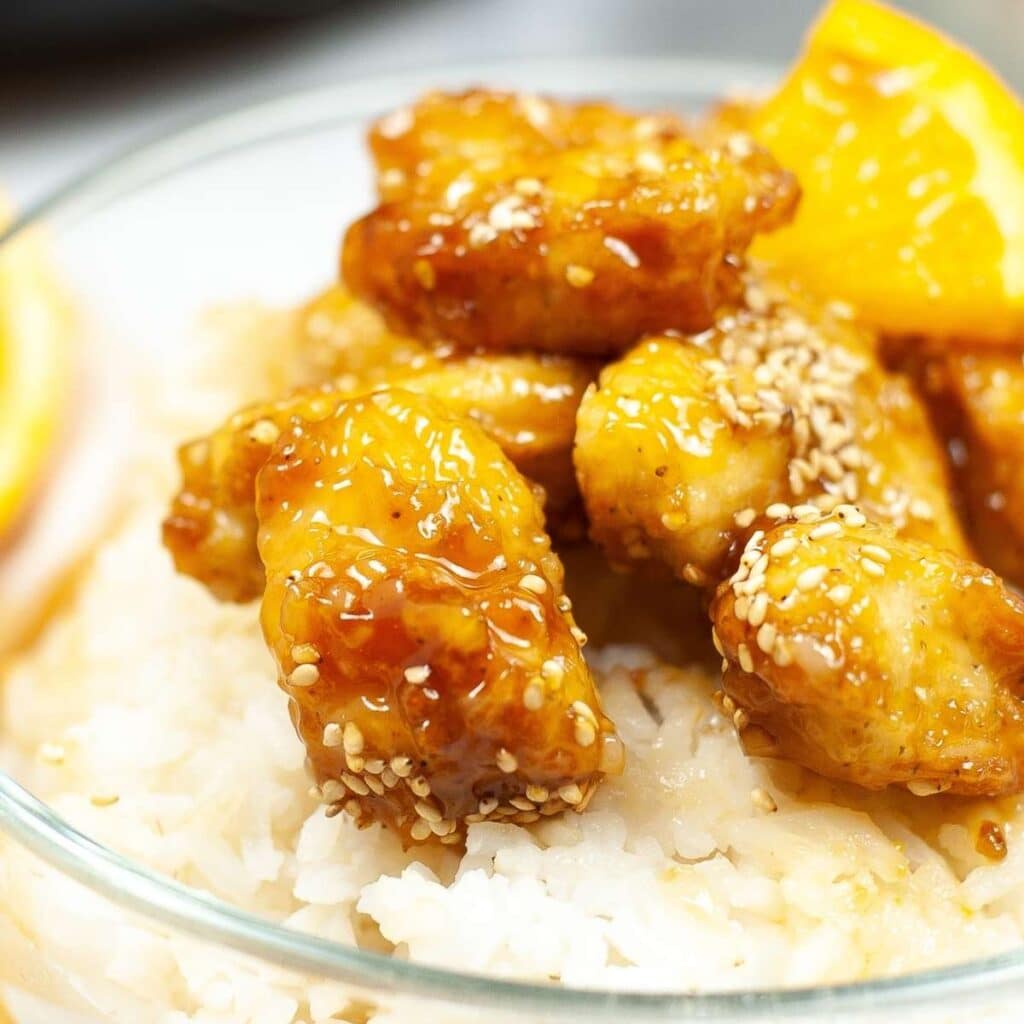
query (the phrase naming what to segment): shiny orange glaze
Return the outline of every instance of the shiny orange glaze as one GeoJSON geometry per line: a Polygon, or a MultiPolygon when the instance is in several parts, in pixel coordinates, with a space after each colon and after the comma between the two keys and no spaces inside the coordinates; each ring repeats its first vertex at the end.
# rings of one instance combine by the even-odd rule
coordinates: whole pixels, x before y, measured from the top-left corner
{"type": "Polygon", "coordinates": [[[874,789],[902,783],[921,795],[937,791],[995,795],[1019,791],[1024,780],[1024,603],[988,569],[925,543],[899,538],[891,527],[872,525],[854,506],[842,506],[827,517],[810,511],[795,521],[756,520],[735,574],[719,587],[711,609],[717,644],[725,659],[722,708],[732,716],[748,754],[789,759],[823,774],[874,789]]]}
{"type": "Polygon", "coordinates": [[[566,537],[582,532],[572,457],[576,407],[597,369],[590,361],[555,356],[479,355],[446,360],[427,347],[410,339],[389,334],[374,313],[339,289],[330,289],[300,313],[301,331],[292,363],[296,379],[328,383],[242,409],[207,437],[186,444],[179,452],[182,484],[163,527],[164,540],[180,571],[204,582],[219,598],[242,602],[262,593],[264,576],[257,552],[253,499],[255,478],[277,436],[295,416],[314,421],[330,415],[341,400],[389,382],[441,399],[449,410],[475,418],[522,472],[545,489],[545,512],[551,528],[566,537]]]}
{"type": "Polygon", "coordinates": [[[721,146],[698,143],[675,119],[634,116],[600,104],[577,107],[539,98],[474,91],[457,95],[432,94],[412,109],[385,117],[370,135],[379,164],[383,204],[348,230],[342,252],[342,276],[357,294],[378,306],[396,329],[472,347],[602,353],[619,351],[647,332],[672,328],[699,330],[708,326],[718,302],[736,286],[736,264],[755,233],[779,226],[791,218],[799,195],[795,180],[764,151],[737,135],[721,146]]]}
{"type": "Polygon", "coordinates": [[[569,807],[583,807],[604,772],[621,768],[622,747],[599,701],[563,591],[562,567],[543,528],[541,508],[528,483],[480,428],[429,398],[393,388],[340,404],[331,416],[314,423],[296,419],[282,432],[257,480],[258,546],[267,571],[262,624],[324,801],[365,821],[384,821],[415,841],[433,835],[456,842],[466,822],[487,819],[529,822],[569,807]]]}
{"type": "Polygon", "coordinates": [[[660,337],[646,340],[602,372],[598,386],[587,391],[577,415],[576,468],[593,535],[615,564],[625,567],[664,562],[682,578],[701,585],[718,581],[729,545],[744,534],[752,518],[774,503],[831,505],[841,501],[858,500],[872,518],[895,524],[903,533],[963,552],[967,549],[950,499],[947,468],[923,407],[904,377],[886,373],[879,364],[872,335],[861,330],[840,311],[807,303],[788,291],[751,283],[744,306],[722,311],[713,329],[693,338],[660,337]]]}

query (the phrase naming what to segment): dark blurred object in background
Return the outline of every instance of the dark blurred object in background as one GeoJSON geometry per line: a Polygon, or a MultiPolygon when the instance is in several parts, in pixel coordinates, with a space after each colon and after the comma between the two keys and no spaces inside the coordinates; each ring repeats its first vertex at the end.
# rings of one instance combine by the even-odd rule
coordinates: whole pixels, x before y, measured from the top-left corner
{"type": "Polygon", "coordinates": [[[173,40],[197,30],[231,27],[246,23],[295,18],[324,13],[339,6],[344,0],[30,0],[0,0],[0,57],[4,60],[30,60],[43,54],[53,56],[56,51],[81,53],[93,49],[103,49],[128,43],[153,44],[173,40]]]}

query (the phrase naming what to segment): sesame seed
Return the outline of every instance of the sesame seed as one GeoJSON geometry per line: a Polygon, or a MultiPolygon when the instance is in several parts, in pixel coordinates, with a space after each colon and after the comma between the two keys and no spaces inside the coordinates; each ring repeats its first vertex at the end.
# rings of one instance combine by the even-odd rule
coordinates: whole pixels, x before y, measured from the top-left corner
{"type": "Polygon", "coordinates": [[[889,551],[875,544],[867,544],[861,546],[860,550],[862,554],[867,556],[881,563],[887,563],[891,561],[891,555],[889,551]]]}
{"type": "Polygon", "coordinates": [[[405,669],[403,674],[406,681],[414,685],[420,685],[426,682],[432,672],[428,665],[409,666],[405,669]]]}
{"type": "Polygon", "coordinates": [[[565,274],[566,279],[571,286],[575,288],[584,288],[588,286],[593,282],[595,275],[594,271],[590,268],[575,264],[571,264],[566,267],[565,274]]]}
{"type": "Polygon", "coordinates": [[[866,523],[867,519],[857,507],[849,504],[844,504],[836,508],[836,514],[849,526],[855,528],[863,527],[866,523]]]}
{"type": "Polygon", "coordinates": [[[583,718],[576,718],[574,725],[574,736],[576,743],[580,746],[585,748],[591,746],[596,740],[597,733],[592,723],[583,718]]]}
{"type": "Polygon", "coordinates": [[[499,749],[496,756],[496,763],[500,771],[506,774],[513,774],[518,768],[518,759],[504,747],[499,749]]]}
{"type": "Polygon", "coordinates": [[[777,629],[771,622],[765,622],[760,627],[756,635],[756,641],[760,650],[766,654],[772,655],[777,639],[777,629]]]}
{"type": "Polygon", "coordinates": [[[741,669],[747,673],[752,673],[754,668],[753,661],[748,646],[744,643],[739,643],[737,650],[737,656],[741,669]]]}
{"type": "Polygon", "coordinates": [[[288,676],[288,682],[291,686],[303,688],[312,686],[320,679],[320,673],[316,665],[309,663],[297,665],[288,676]]]}
{"type": "Polygon", "coordinates": [[[542,707],[544,702],[544,690],[543,685],[539,679],[535,677],[527,685],[524,689],[523,696],[523,703],[527,710],[536,711],[542,707]]]}
{"type": "Polygon", "coordinates": [[[694,586],[706,586],[710,581],[708,574],[693,564],[687,564],[684,568],[682,574],[684,581],[694,586]]]}
{"type": "Polygon", "coordinates": [[[331,722],[324,726],[322,740],[323,746],[330,748],[337,747],[342,745],[342,730],[340,724],[331,722]]]}
{"type": "Polygon", "coordinates": [[[409,780],[408,785],[409,789],[417,796],[423,798],[429,796],[431,792],[431,788],[427,779],[422,775],[409,780]]]}
{"type": "Polygon", "coordinates": [[[321,659],[321,655],[317,648],[311,644],[305,643],[293,646],[291,650],[291,656],[296,665],[309,664],[317,664],[321,659]]]}
{"type": "Polygon", "coordinates": [[[342,739],[344,749],[346,754],[357,755],[362,753],[364,746],[364,738],[362,732],[359,727],[355,722],[350,721],[345,724],[342,739]]]}
{"type": "Polygon", "coordinates": [[[535,594],[540,595],[544,593],[547,589],[547,583],[542,577],[536,574],[531,573],[523,576],[519,584],[525,589],[535,594]]]}
{"type": "Polygon", "coordinates": [[[356,775],[346,772],[341,775],[341,781],[351,790],[358,795],[365,796],[369,794],[369,788],[363,780],[356,775]]]}
{"type": "Polygon", "coordinates": [[[565,803],[571,806],[577,806],[583,799],[583,793],[578,784],[571,783],[558,788],[558,795],[565,803]]]}
{"type": "Polygon", "coordinates": [[[812,541],[817,541],[840,534],[842,529],[840,524],[834,520],[829,520],[816,526],[810,531],[809,536],[812,541]]]}
{"type": "Polygon", "coordinates": [[[798,590],[806,592],[814,589],[820,585],[827,575],[828,570],[826,566],[819,565],[811,567],[801,572],[796,579],[796,586],[798,590]]]}
{"type": "Polygon", "coordinates": [[[770,549],[770,556],[780,558],[787,556],[795,551],[798,546],[798,542],[796,538],[792,537],[785,537],[774,543],[770,549]]]}
{"type": "Polygon", "coordinates": [[[861,568],[870,575],[877,578],[885,576],[885,566],[870,558],[862,557],[860,561],[861,568]]]}
{"type": "Polygon", "coordinates": [[[763,591],[757,594],[751,603],[749,612],[747,618],[748,623],[752,627],[759,627],[764,622],[767,612],[769,600],[768,594],[763,591]]]}
{"type": "Polygon", "coordinates": [[[419,817],[428,822],[440,822],[443,816],[439,810],[431,803],[421,800],[417,800],[414,805],[414,809],[419,817]]]}
{"type": "Polygon", "coordinates": [[[542,663],[541,668],[541,676],[550,683],[557,686],[561,683],[565,675],[565,671],[562,658],[549,658],[542,663]]]}
{"type": "Polygon", "coordinates": [[[337,781],[330,779],[323,781],[320,787],[321,796],[324,802],[329,803],[335,803],[345,798],[347,794],[345,788],[337,781]]]}
{"type": "Polygon", "coordinates": [[[769,517],[778,519],[787,518],[792,514],[791,505],[779,501],[768,506],[764,513],[769,517]]]}
{"type": "Polygon", "coordinates": [[[772,652],[772,658],[774,663],[779,667],[786,667],[792,664],[792,655],[786,643],[779,637],[772,652]]]}
{"type": "Polygon", "coordinates": [[[734,521],[739,528],[746,529],[751,525],[756,517],[756,510],[750,506],[734,514],[734,521]]]}

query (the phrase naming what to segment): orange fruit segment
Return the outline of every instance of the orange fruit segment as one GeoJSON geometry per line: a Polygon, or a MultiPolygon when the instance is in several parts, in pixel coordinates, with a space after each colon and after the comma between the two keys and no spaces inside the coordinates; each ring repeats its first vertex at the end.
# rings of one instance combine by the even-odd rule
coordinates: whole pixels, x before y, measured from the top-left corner
{"type": "Polygon", "coordinates": [[[871,0],[834,0],[810,32],[804,53],[774,96],[745,115],[747,129],[799,178],[805,195],[793,224],[757,241],[750,254],[772,263],[826,297],[846,299],[865,320],[892,334],[964,335],[995,342],[1024,338],[1024,105],[981,61],[927,26],[871,0]]]}
{"type": "MultiPolygon", "coordinates": [[[[68,341],[71,317],[68,302],[55,283],[33,238],[17,239],[0,250],[0,545],[41,480],[66,408],[69,367],[68,341]]],[[[6,217],[4,209],[0,209],[0,229],[6,217]]]]}

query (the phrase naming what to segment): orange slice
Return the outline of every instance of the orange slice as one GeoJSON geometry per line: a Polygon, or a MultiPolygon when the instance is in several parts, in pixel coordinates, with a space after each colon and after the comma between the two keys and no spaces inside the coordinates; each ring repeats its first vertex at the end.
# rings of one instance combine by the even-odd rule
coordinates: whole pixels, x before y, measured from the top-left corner
{"type": "Polygon", "coordinates": [[[756,242],[751,254],[771,262],[825,296],[846,299],[868,321],[893,334],[968,335],[978,340],[1003,341],[1024,338],[1024,105],[980,60],[928,27],[871,0],[834,0],[811,31],[803,54],[776,94],[749,114],[748,129],[799,177],[805,195],[794,224],[756,242]]]}
{"type": "MultiPolygon", "coordinates": [[[[0,540],[24,510],[27,501],[40,482],[66,407],[69,366],[68,344],[70,316],[68,302],[57,287],[32,239],[19,239],[0,250],[0,540]]],[[[0,208],[0,227],[6,218],[0,208]]]]}

